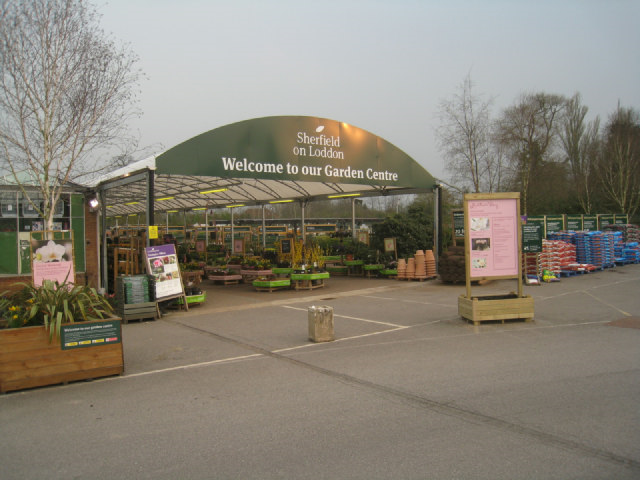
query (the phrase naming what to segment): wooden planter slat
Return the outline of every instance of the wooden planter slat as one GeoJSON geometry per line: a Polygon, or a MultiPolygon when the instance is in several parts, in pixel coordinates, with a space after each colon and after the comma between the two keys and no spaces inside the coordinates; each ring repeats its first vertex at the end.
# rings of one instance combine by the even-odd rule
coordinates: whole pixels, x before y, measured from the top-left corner
{"type": "Polygon", "coordinates": [[[59,337],[49,344],[49,335],[43,326],[0,330],[0,392],[4,392],[93,378],[122,374],[124,369],[122,342],[65,350],[61,349],[59,337]]]}

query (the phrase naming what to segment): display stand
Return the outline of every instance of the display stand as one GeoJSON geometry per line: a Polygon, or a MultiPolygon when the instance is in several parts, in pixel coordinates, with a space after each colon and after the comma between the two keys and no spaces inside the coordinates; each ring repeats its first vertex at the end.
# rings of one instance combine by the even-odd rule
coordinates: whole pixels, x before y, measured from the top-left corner
{"type": "Polygon", "coordinates": [[[364,275],[366,278],[370,278],[379,276],[381,271],[385,269],[383,264],[371,264],[369,265],[364,265],[363,267],[364,271],[364,275]]]}
{"type": "Polygon", "coordinates": [[[325,279],[329,278],[329,272],[323,272],[321,273],[295,273],[291,274],[290,280],[294,289],[297,290],[304,289],[311,290],[317,288],[323,288],[325,279]]]}
{"type": "Polygon", "coordinates": [[[343,263],[347,266],[347,276],[356,275],[362,275],[363,271],[364,261],[362,260],[347,260],[343,263]]]}
{"type": "Polygon", "coordinates": [[[466,194],[464,198],[465,233],[465,243],[466,295],[459,295],[458,310],[461,316],[477,325],[484,321],[501,321],[515,319],[531,320],[534,315],[534,307],[533,298],[523,294],[521,245],[520,193],[497,193],[495,194],[466,194]],[[495,295],[472,296],[471,281],[490,279],[517,279],[517,292],[495,295]]]}

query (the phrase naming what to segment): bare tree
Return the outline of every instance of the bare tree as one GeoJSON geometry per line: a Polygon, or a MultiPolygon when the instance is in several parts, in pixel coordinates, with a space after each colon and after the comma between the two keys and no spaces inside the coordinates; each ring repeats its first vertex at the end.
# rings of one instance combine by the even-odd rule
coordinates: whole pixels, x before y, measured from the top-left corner
{"type": "Polygon", "coordinates": [[[496,158],[492,156],[490,151],[491,139],[490,109],[491,101],[485,101],[473,92],[473,84],[469,74],[465,79],[452,99],[441,101],[439,109],[440,125],[435,129],[440,149],[446,161],[446,169],[451,175],[453,183],[461,184],[461,189],[474,192],[491,191],[496,187],[495,181],[500,165],[496,158]]]}
{"type": "Polygon", "coordinates": [[[565,100],[562,96],[539,93],[535,94],[526,94],[521,97],[517,104],[506,109],[497,124],[497,133],[496,138],[504,148],[510,162],[514,183],[514,187],[519,188],[522,194],[522,203],[523,213],[527,213],[528,204],[530,195],[529,186],[535,172],[540,170],[546,161],[551,161],[553,143],[557,133],[557,118],[564,108],[565,100]]]}
{"type": "Polygon", "coordinates": [[[604,153],[598,169],[602,182],[602,188],[607,197],[618,211],[626,213],[631,217],[638,212],[640,205],[640,114],[635,109],[618,107],[616,112],[611,116],[605,129],[605,140],[604,153]]]}
{"type": "Polygon", "coordinates": [[[600,147],[599,134],[599,117],[590,122],[586,122],[585,118],[588,112],[588,107],[582,105],[580,94],[576,94],[568,100],[562,123],[561,138],[566,160],[569,166],[578,201],[584,213],[591,213],[593,206],[593,200],[597,162],[600,147]]]}
{"type": "Polygon", "coordinates": [[[103,148],[110,148],[124,136],[128,119],[137,114],[135,89],[141,74],[134,68],[138,58],[124,48],[119,48],[99,29],[96,9],[84,0],[0,0],[0,153],[25,196],[46,222],[47,230],[52,229],[54,207],[65,185],[100,168],[90,157],[103,148]],[[26,172],[30,177],[30,184],[37,185],[35,196],[20,179],[26,172]]]}

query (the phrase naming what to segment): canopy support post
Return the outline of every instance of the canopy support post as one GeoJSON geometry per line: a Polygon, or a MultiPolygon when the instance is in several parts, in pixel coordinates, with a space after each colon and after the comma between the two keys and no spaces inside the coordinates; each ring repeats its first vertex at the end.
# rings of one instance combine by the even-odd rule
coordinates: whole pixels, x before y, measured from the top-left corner
{"type": "Polygon", "coordinates": [[[265,208],[265,204],[263,204],[262,207],[262,243],[263,251],[266,250],[266,229],[265,208]]]}
{"type": "Polygon", "coordinates": [[[301,205],[301,232],[303,244],[306,244],[306,240],[305,219],[305,214],[306,200],[302,199],[300,203],[301,205]]]}
{"type": "Polygon", "coordinates": [[[355,202],[355,197],[352,197],[351,200],[352,219],[351,224],[352,234],[352,238],[355,240],[357,238],[356,229],[356,218],[355,220],[356,215],[355,202]]]}
{"type": "MultiPolygon", "coordinates": [[[[104,289],[105,293],[108,293],[108,254],[106,230],[106,217],[107,219],[106,210],[106,196],[103,190],[101,190],[96,194],[99,195],[100,207],[100,221],[102,237],[101,248],[102,262],[102,266],[100,274],[101,282],[102,283],[98,286],[104,289]]],[[[117,225],[117,217],[116,219],[116,227],[117,225]]]]}
{"type": "Polygon", "coordinates": [[[234,248],[234,236],[235,238],[234,231],[234,207],[230,207],[231,213],[231,255],[232,257],[235,253],[234,248]]]}
{"type": "Polygon", "coordinates": [[[155,181],[154,171],[149,169],[147,173],[146,212],[146,223],[147,227],[146,242],[146,246],[149,247],[151,246],[149,235],[149,227],[155,224],[154,212],[155,208],[155,201],[154,197],[155,181]]]}
{"type": "Polygon", "coordinates": [[[441,256],[443,243],[442,216],[443,211],[442,198],[442,185],[438,183],[434,187],[433,191],[434,211],[434,255],[436,263],[436,272],[438,272],[439,257],[441,256]]]}

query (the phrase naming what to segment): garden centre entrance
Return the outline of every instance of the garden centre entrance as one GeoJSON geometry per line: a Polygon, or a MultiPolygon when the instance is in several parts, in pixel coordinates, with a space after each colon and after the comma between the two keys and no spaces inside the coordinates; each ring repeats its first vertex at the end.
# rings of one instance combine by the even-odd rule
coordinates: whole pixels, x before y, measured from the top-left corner
{"type": "MultiPolygon", "coordinates": [[[[308,202],[330,199],[412,194],[434,191],[435,179],[419,164],[396,146],[373,134],[347,123],[317,117],[297,116],[275,116],[248,120],[220,127],[192,138],[160,154],[114,171],[98,180],[94,187],[100,199],[102,219],[102,275],[103,287],[109,284],[107,258],[107,217],[126,217],[133,214],[144,215],[145,228],[157,225],[155,214],[159,212],[258,206],[299,201],[301,208],[301,225],[305,224],[305,207],[308,202]]],[[[231,222],[231,239],[236,234],[231,222]]],[[[147,246],[150,241],[148,234],[144,242],[147,246]]]]}

